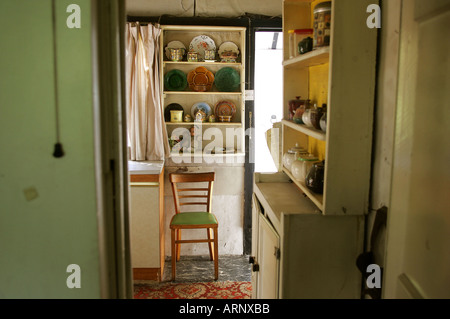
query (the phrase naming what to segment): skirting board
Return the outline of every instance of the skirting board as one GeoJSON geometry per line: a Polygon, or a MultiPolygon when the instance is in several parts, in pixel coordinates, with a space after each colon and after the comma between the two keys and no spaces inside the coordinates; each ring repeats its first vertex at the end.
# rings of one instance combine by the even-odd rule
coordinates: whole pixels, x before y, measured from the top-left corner
{"type": "Polygon", "coordinates": [[[133,279],[136,280],[148,280],[161,281],[161,269],[159,268],[133,268],[133,279]]]}

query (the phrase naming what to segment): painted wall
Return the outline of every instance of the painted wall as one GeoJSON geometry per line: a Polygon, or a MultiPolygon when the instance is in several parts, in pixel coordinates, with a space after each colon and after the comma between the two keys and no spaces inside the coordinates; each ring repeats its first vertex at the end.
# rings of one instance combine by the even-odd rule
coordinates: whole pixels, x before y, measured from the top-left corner
{"type": "Polygon", "coordinates": [[[195,16],[204,17],[237,17],[248,13],[272,16],[281,16],[282,10],[282,0],[258,0],[256,6],[254,0],[229,0],[225,1],[221,0],[152,0],[150,5],[148,0],[126,0],[126,10],[128,15],[137,16],[151,16],[170,15],[182,17],[191,17],[195,16]]]}
{"type": "MultiPolygon", "coordinates": [[[[242,164],[201,164],[200,166],[192,164],[184,165],[178,165],[168,162],[165,168],[165,188],[164,193],[165,197],[164,201],[165,217],[165,252],[166,256],[171,256],[171,242],[170,221],[175,212],[174,201],[170,182],[168,174],[176,171],[180,168],[189,172],[216,172],[216,179],[213,186],[212,210],[219,223],[218,237],[219,243],[219,255],[243,255],[243,224],[244,202],[244,168],[242,164]]],[[[181,245],[181,255],[190,256],[209,255],[208,244],[185,244],[181,245]]],[[[184,230],[182,233],[182,239],[207,239],[206,230],[201,230],[184,230]]]]}
{"type": "Polygon", "coordinates": [[[0,298],[100,298],[99,264],[94,167],[93,113],[91,69],[90,0],[57,0],[58,53],[61,139],[66,155],[58,160],[52,156],[56,135],[53,78],[52,22],[51,0],[31,1],[1,0],[0,5],[1,51],[0,68],[0,143],[1,147],[0,160],[0,298]],[[81,6],[81,29],[68,29],[65,21],[70,13],[66,13],[66,8],[71,2],[81,6]],[[81,268],[81,288],[69,289],[65,283],[69,274],[66,270],[69,264],[78,264],[81,268]]]}

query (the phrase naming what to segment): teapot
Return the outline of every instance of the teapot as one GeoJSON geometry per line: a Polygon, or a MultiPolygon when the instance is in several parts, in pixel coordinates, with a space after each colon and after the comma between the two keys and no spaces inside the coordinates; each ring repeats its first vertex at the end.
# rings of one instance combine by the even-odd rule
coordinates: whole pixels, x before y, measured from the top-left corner
{"type": "Polygon", "coordinates": [[[324,169],[325,163],[326,162],[323,161],[315,163],[313,165],[307,174],[306,178],[305,183],[308,188],[309,189],[315,193],[319,194],[323,194],[324,182],[324,169]]]}

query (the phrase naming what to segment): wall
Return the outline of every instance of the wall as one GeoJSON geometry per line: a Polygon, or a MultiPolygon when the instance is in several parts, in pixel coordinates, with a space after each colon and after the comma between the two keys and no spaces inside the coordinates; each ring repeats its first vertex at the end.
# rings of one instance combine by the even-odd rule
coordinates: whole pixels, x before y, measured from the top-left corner
{"type": "MultiPolygon", "coordinates": [[[[171,256],[171,237],[169,225],[171,219],[175,212],[174,203],[171,186],[168,174],[180,170],[190,172],[216,172],[216,179],[213,186],[212,210],[219,223],[218,237],[219,243],[219,255],[239,255],[243,254],[243,223],[244,201],[244,168],[242,164],[237,163],[193,164],[175,164],[170,161],[166,163],[165,172],[165,188],[164,192],[165,196],[164,204],[165,214],[166,229],[165,238],[165,252],[167,256],[171,256]]],[[[208,244],[183,244],[181,247],[181,255],[209,255],[208,244]]],[[[199,238],[206,239],[207,235],[205,230],[183,230],[182,239],[186,239],[199,238]]]]}
{"type": "Polygon", "coordinates": [[[128,15],[135,16],[151,16],[170,15],[182,17],[191,17],[195,16],[204,17],[237,17],[249,13],[273,16],[281,16],[282,8],[282,0],[257,0],[257,7],[254,0],[228,0],[225,2],[222,0],[152,0],[150,6],[148,0],[126,0],[126,10],[128,15]]]}
{"type": "Polygon", "coordinates": [[[0,250],[1,254],[0,271],[0,298],[100,298],[99,273],[99,263],[94,166],[94,146],[92,108],[92,90],[90,0],[76,0],[81,8],[81,29],[68,29],[66,25],[66,7],[75,1],[57,0],[59,84],[61,139],[66,155],[58,159],[52,156],[55,139],[55,114],[53,78],[52,27],[51,0],[31,1],[1,0],[0,5],[0,25],[2,32],[0,69],[2,76],[0,80],[0,143],[2,150],[0,154],[0,250]],[[68,264],[78,264],[81,268],[81,289],[69,289],[66,285],[66,280],[69,275],[66,271],[68,264]]]}

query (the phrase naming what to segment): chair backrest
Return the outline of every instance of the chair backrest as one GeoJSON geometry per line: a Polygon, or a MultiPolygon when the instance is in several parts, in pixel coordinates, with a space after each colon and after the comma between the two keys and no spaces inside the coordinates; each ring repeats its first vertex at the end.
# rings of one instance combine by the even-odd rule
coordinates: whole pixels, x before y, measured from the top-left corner
{"type": "Polygon", "coordinates": [[[211,212],[212,198],[212,189],[215,178],[215,172],[209,172],[207,173],[170,173],[169,177],[172,187],[176,213],[181,213],[181,207],[196,206],[205,206],[207,212],[211,212]]]}

